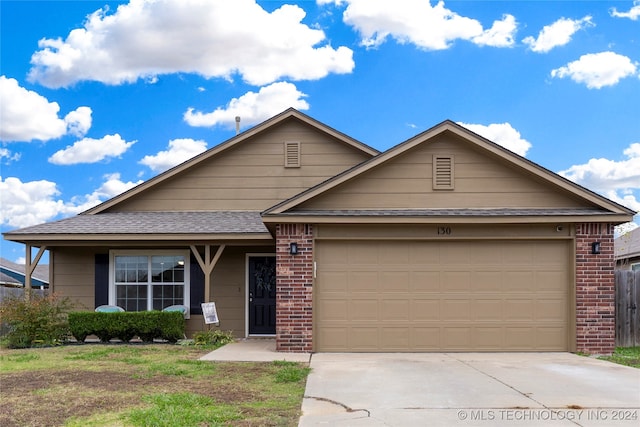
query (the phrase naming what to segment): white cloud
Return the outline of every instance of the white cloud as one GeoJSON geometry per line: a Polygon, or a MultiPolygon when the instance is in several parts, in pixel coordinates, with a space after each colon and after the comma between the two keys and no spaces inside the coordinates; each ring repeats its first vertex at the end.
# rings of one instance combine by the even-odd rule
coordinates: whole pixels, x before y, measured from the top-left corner
{"type": "Polygon", "coordinates": [[[339,6],[346,2],[347,6],[343,14],[343,21],[357,30],[362,37],[361,44],[368,47],[378,47],[390,36],[399,43],[411,43],[422,49],[431,50],[448,49],[456,39],[468,40],[479,45],[506,47],[513,45],[513,36],[517,29],[517,23],[513,15],[504,15],[500,21],[495,21],[490,29],[484,30],[481,23],[474,19],[461,16],[445,7],[444,2],[440,0],[434,7],[426,0],[405,0],[401,2],[385,0],[321,0],[320,4],[334,3],[339,6]]]}
{"type": "Polygon", "coordinates": [[[310,80],[322,78],[331,73],[351,73],[354,67],[353,51],[343,45],[335,49],[330,46],[323,31],[301,23],[306,14],[302,8],[294,5],[284,5],[268,14],[255,0],[217,1],[203,0],[132,0],[111,13],[107,10],[99,10],[90,15],[82,28],[72,30],[65,39],[42,39],[39,43],[40,49],[32,55],[29,79],[51,88],[66,87],[83,80],[92,80],[110,84],[132,83],[140,79],[151,82],[157,81],[157,76],[179,72],[196,73],[208,78],[217,77],[230,79],[237,73],[247,82],[254,85],[265,85],[285,77],[295,80],[310,80]]]}
{"type": "Polygon", "coordinates": [[[640,211],[640,169],[640,143],[633,143],[623,151],[625,159],[618,161],[602,158],[593,158],[584,164],[572,166],[565,170],[559,172],[559,174],[577,183],[602,194],[614,201],[636,211],[640,211]]]}
{"type": "Polygon", "coordinates": [[[613,7],[610,11],[611,16],[621,18],[626,18],[630,19],[634,21],[638,20],[640,17],[640,0],[634,0],[634,6],[627,12],[618,12],[617,8],[613,7]]]}
{"type": "Polygon", "coordinates": [[[21,87],[15,79],[0,76],[0,141],[17,141],[28,142],[34,140],[45,141],[63,136],[69,133],[81,137],[91,128],[91,118],[92,110],[88,107],[80,107],[61,118],[58,115],[60,108],[56,102],[50,102],[44,97],[35,92],[21,87]]]}
{"type": "Polygon", "coordinates": [[[88,209],[111,197],[116,195],[142,182],[133,183],[120,181],[119,173],[105,176],[106,180],[100,187],[92,193],[82,196],[72,197],[70,201],[65,202],[59,198],[60,193],[55,182],[43,180],[38,181],[22,182],[19,178],[9,177],[4,180],[0,177],[0,192],[2,196],[2,202],[0,206],[0,224],[20,228],[29,226],[76,214],[88,209]]]}
{"type": "Polygon", "coordinates": [[[100,139],[85,138],[62,150],[57,151],[48,159],[50,163],[61,165],[70,165],[82,163],[95,163],[109,157],[118,157],[128,150],[136,141],[132,141],[128,142],[122,139],[118,133],[113,135],[107,135],[100,139]]]}
{"type": "Polygon", "coordinates": [[[73,213],[79,213],[89,209],[138,185],[142,183],[142,179],[136,182],[124,182],[120,180],[120,173],[114,173],[110,174],[104,175],[105,180],[100,187],[90,194],[87,194],[83,196],[75,196],[70,199],[73,206],[73,213]]]}
{"type": "Polygon", "coordinates": [[[586,16],[581,19],[576,20],[565,18],[561,18],[550,25],[544,26],[536,38],[530,36],[523,39],[523,43],[527,44],[532,51],[540,53],[547,53],[555,47],[565,45],[571,41],[573,34],[580,30],[590,26],[595,26],[591,16],[586,16]]]}
{"type": "Polygon", "coordinates": [[[9,150],[10,149],[4,148],[0,148],[0,163],[5,164],[9,164],[13,162],[13,161],[17,161],[21,158],[21,154],[19,153],[14,153],[9,150]]]}
{"type": "Polygon", "coordinates": [[[189,125],[205,127],[220,125],[230,127],[235,126],[235,117],[240,115],[242,126],[251,125],[259,123],[290,107],[302,110],[309,110],[309,104],[301,98],[308,96],[297,90],[295,85],[285,82],[278,82],[260,89],[258,93],[248,92],[238,98],[232,99],[224,109],[220,107],[210,113],[202,113],[190,108],[184,113],[184,119],[189,125]]]}
{"type": "Polygon", "coordinates": [[[495,20],[492,27],[486,30],[481,34],[472,38],[472,41],[476,44],[481,46],[504,47],[510,47],[514,45],[514,36],[517,29],[517,23],[515,17],[507,14],[503,16],[502,20],[495,20]]]}
{"type": "Polygon", "coordinates": [[[599,53],[582,55],[578,60],[571,62],[567,65],[551,71],[551,77],[558,78],[569,77],[577,83],[584,83],[590,89],[599,89],[606,86],[612,86],[616,84],[623,78],[635,75],[638,67],[637,63],[633,63],[628,57],[608,51],[599,53]]]}
{"type": "Polygon", "coordinates": [[[504,147],[513,152],[522,156],[526,156],[527,151],[531,148],[531,143],[521,137],[520,133],[508,123],[484,125],[478,124],[468,124],[459,122],[458,124],[504,147]]]}
{"type": "Polygon", "coordinates": [[[184,139],[176,139],[169,141],[167,150],[158,152],[156,155],[148,155],[139,161],[139,163],[147,166],[155,172],[161,172],[169,169],[203,152],[207,149],[207,143],[202,140],[195,140],[186,138],[184,139]]]}

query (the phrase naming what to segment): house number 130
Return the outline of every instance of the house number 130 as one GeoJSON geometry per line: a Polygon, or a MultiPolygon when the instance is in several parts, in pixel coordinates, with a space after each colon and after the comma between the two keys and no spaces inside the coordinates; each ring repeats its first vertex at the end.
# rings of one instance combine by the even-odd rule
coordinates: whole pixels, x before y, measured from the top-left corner
{"type": "Polygon", "coordinates": [[[440,235],[451,235],[451,231],[452,232],[450,227],[437,227],[437,234],[440,235]]]}

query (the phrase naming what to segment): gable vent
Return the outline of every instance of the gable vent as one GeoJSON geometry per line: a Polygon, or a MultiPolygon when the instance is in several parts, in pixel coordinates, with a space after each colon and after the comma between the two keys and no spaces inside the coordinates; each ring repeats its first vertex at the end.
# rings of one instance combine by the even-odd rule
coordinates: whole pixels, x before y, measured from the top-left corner
{"type": "Polygon", "coordinates": [[[300,142],[285,142],[284,144],[285,168],[295,168],[300,167],[300,142]]]}
{"type": "Polygon", "coordinates": [[[453,155],[444,156],[442,155],[433,155],[433,190],[454,190],[454,159],[453,155]]]}

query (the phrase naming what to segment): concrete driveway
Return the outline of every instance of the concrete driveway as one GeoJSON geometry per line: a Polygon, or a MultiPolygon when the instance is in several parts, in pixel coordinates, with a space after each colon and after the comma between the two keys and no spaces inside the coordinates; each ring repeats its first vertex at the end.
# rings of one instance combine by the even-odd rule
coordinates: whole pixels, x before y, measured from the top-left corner
{"type": "Polygon", "coordinates": [[[437,353],[415,354],[363,354],[319,353],[311,357],[312,372],[308,378],[299,426],[495,426],[627,426],[640,425],[640,370],[568,353],[437,353]]]}

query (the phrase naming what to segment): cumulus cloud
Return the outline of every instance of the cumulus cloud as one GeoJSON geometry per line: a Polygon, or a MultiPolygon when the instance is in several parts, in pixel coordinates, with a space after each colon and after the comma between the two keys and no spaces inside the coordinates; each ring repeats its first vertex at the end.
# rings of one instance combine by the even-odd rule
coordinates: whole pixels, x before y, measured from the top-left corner
{"type": "Polygon", "coordinates": [[[19,153],[15,153],[6,148],[0,148],[0,163],[5,164],[9,164],[13,162],[13,161],[17,161],[21,158],[21,154],[19,153]]]}
{"type": "Polygon", "coordinates": [[[92,120],[91,116],[92,110],[84,105],[69,113],[63,119],[58,116],[61,107],[55,102],[50,102],[44,97],[35,92],[21,87],[16,79],[0,76],[0,140],[5,141],[28,142],[34,140],[48,141],[69,134],[81,137],[88,131],[91,126],[92,120]]]}
{"type": "Polygon", "coordinates": [[[4,180],[0,176],[0,192],[2,196],[2,202],[0,206],[0,224],[20,228],[29,226],[76,214],[88,209],[140,183],[122,182],[119,174],[105,175],[105,182],[91,194],[72,197],[67,203],[60,198],[60,193],[55,182],[45,180],[22,182],[19,178],[9,177],[4,180]]]}
{"type": "Polygon", "coordinates": [[[72,30],[65,39],[43,39],[39,41],[39,50],[32,55],[29,79],[51,88],[66,87],[83,80],[92,80],[114,85],[134,82],[140,79],[154,83],[159,75],[181,72],[196,73],[208,78],[218,77],[229,79],[238,73],[246,82],[258,86],[268,84],[285,77],[295,80],[310,80],[322,78],[331,73],[351,73],[354,67],[353,50],[343,46],[334,49],[327,40],[323,31],[301,23],[306,14],[303,9],[295,5],[284,5],[270,13],[265,10],[253,0],[215,1],[205,0],[132,0],[111,13],[106,9],[98,10],[88,17],[83,27],[72,30]]]}
{"type": "Polygon", "coordinates": [[[624,159],[617,161],[604,158],[592,158],[587,163],[573,166],[565,170],[559,172],[559,174],[577,183],[600,193],[612,200],[636,211],[640,211],[640,176],[640,143],[633,143],[623,151],[624,159]]]}
{"type": "Polygon", "coordinates": [[[544,26],[536,38],[530,36],[523,39],[523,42],[529,46],[530,50],[540,53],[547,53],[555,47],[565,45],[569,43],[574,33],[589,26],[594,26],[591,16],[586,16],[581,19],[576,20],[565,18],[561,18],[550,25],[544,26]]]}
{"type": "Polygon", "coordinates": [[[209,127],[219,125],[230,127],[235,126],[235,117],[240,115],[243,125],[251,125],[259,123],[290,107],[302,110],[309,110],[309,105],[303,98],[307,95],[299,91],[294,84],[283,82],[278,82],[260,89],[258,93],[250,91],[239,97],[231,100],[225,108],[220,107],[209,113],[202,113],[190,108],[184,113],[184,120],[191,126],[209,127]]]}
{"type": "Polygon", "coordinates": [[[520,133],[508,123],[483,125],[479,124],[468,124],[459,122],[460,125],[504,147],[513,152],[522,156],[526,156],[527,151],[531,148],[531,143],[521,137],[520,133]]]}
{"type": "Polygon", "coordinates": [[[636,75],[638,64],[631,61],[628,57],[609,51],[599,53],[582,55],[578,60],[571,62],[565,66],[555,69],[551,71],[551,77],[556,78],[563,78],[568,77],[577,83],[585,84],[590,89],[599,89],[606,86],[612,86],[618,83],[622,79],[626,77],[636,75]]]}
{"type": "Polygon", "coordinates": [[[65,149],[57,151],[47,160],[51,163],[59,165],[70,165],[84,163],[95,163],[110,157],[116,157],[120,156],[130,148],[136,141],[127,142],[117,133],[113,135],[107,135],[100,139],[86,138],[76,142],[71,146],[67,146],[65,149]]]}
{"type": "Polygon", "coordinates": [[[627,12],[619,12],[615,7],[610,10],[610,15],[614,17],[622,18],[626,18],[630,19],[634,21],[638,20],[640,17],[640,0],[634,0],[632,8],[627,12]]]}
{"type": "Polygon", "coordinates": [[[169,169],[203,152],[207,149],[207,143],[202,140],[195,140],[187,138],[183,139],[176,139],[169,141],[167,150],[158,152],[156,155],[148,155],[139,161],[139,163],[148,166],[153,172],[161,172],[169,169]]]}
{"type": "Polygon", "coordinates": [[[501,47],[513,46],[513,36],[517,29],[517,22],[512,15],[504,15],[501,20],[494,22],[491,28],[484,30],[482,24],[477,20],[462,16],[446,8],[443,1],[439,1],[436,5],[432,6],[428,0],[405,0],[401,2],[394,2],[386,0],[321,0],[320,4],[333,3],[338,6],[348,4],[343,13],[343,21],[357,30],[361,36],[361,45],[368,47],[378,47],[390,37],[401,43],[411,43],[422,49],[429,50],[440,50],[449,48],[455,40],[467,40],[479,45],[501,47]]]}

